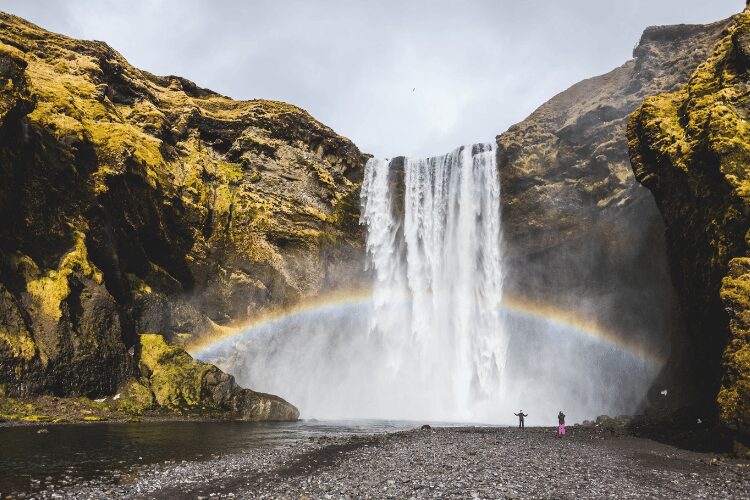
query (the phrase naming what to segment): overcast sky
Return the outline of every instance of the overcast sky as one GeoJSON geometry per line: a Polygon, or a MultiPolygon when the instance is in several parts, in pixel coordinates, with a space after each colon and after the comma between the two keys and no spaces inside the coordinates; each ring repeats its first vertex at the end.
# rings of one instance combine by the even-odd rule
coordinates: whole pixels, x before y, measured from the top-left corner
{"type": "Polygon", "coordinates": [[[308,110],[313,116],[354,141],[363,150],[380,156],[441,154],[462,143],[489,141],[554,95],[582,79],[606,72],[628,60],[644,28],[655,24],[704,23],[728,17],[744,8],[744,0],[487,0],[465,1],[309,0],[230,1],[166,0],[156,1],[38,0],[0,0],[0,10],[19,15],[50,30],[79,38],[104,40],[136,66],[160,75],[176,74],[236,99],[266,98],[286,101],[308,110]]]}

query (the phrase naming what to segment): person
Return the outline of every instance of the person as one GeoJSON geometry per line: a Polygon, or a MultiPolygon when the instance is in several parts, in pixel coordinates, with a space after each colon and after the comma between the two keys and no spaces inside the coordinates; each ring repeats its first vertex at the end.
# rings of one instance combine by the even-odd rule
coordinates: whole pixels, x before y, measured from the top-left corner
{"type": "Polygon", "coordinates": [[[558,436],[563,436],[566,434],[565,419],[565,415],[561,409],[558,415],[558,424],[559,422],[558,431],[558,436]]]}
{"type": "Polygon", "coordinates": [[[514,415],[519,417],[519,428],[521,429],[525,429],[524,420],[524,418],[529,415],[528,414],[524,414],[522,409],[521,411],[520,409],[519,413],[514,413],[514,415]]]}

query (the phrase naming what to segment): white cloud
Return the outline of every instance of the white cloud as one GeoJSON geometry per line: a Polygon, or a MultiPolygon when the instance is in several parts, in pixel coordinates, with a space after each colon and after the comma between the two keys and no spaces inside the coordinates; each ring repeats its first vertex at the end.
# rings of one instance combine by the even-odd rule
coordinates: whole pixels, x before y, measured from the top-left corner
{"type": "Polygon", "coordinates": [[[79,38],[105,40],[137,66],[158,74],[177,74],[237,99],[270,98],[296,104],[353,141],[364,151],[384,156],[440,154],[466,142],[488,141],[560,91],[581,79],[608,71],[627,60],[644,27],[655,24],[702,23],[724,18],[744,8],[742,0],[634,0],[610,3],[599,0],[555,1],[532,0],[438,1],[225,1],[172,0],[127,2],[84,0],[0,0],[0,9],[26,18],[45,28],[79,38]]]}

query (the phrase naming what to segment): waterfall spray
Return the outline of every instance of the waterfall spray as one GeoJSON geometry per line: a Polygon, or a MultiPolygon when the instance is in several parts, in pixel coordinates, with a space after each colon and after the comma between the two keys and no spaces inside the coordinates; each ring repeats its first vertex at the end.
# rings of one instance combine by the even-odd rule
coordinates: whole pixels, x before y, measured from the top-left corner
{"type": "Polygon", "coordinates": [[[401,162],[372,159],[367,163],[362,192],[362,221],[367,227],[367,247],[369,263],[373,270],[374,313],[370,318],[369,332],[384,346],[384,368],[406,404],[417,399],[435,414],[472,416],[474,403],[498,398],[508,342],[498,308],[502,298],[501,216],[500,191],[493,144],[460,147],[447,155],[424,159],[404,159],[402,173],[398,169],[401,162]]]}
{"type": "Polygon", "coordinates": [[[340,293],[329,299],[259,318],[222,340],[212,341],[193,353],[201,359],[217,364],[246,386],[283,396],[299,407],[304,417],[329,418],[365,418],[510,423],[519,407],[530,413],[529,424],[545,422],[564,407],[571,420],[589,418],[603,413],[618,414],[636,410],[662,363],[648,348],[630,344],[625,336],[603,330],[590,318],[503,296],[503,243],[501,227],[501,196],[494,144],[462,146],[447,155],[424,159],[368,160],[361,193],[361,222],[367,229],[366,256],[372,282],[368,294],[340,293]]]}

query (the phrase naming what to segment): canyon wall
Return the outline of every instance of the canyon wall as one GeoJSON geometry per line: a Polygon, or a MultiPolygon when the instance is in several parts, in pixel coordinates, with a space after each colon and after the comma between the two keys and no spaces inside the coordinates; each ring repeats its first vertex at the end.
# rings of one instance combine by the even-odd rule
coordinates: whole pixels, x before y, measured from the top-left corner
{"type": "Polygon", "coordinates": [[[648,98],[632,116],[628,132],[633,167],[638,180],[652,192],[666,224],[666,239],[672,278],[681,300],[686,321],[681,340],[690,347],[682,361],[687,383],[710,405],[717,404],[720,417],[724,424],[746,433],[750,427],[750,220],[750,76],[750,12],[746,11],[736,18],[710,56],[694,73],[687,84],[672,92],[648,98]]]}
{"type": "MultiPolygon", "coordinates": [[[[175,344],[230,326],[268,307],[293,303],[322,291],[354,286],[363,278],[364,236],[359,221],[359,191],[367,155],[299,108],[270,100],[234,101],[175,76],[160,77],[136,69],[104,43],[76,40],[49,32],[8,14],[0,14],[0,299],[0,395],[25,396],[40,394],[99,396],[145,386],[152,401],[193,400],[185,387],[161,389],[152,358],[144,360],[140,334],[157,333],[175,344]]],[[[717,393],[725,421],[747,422],[748,380],[745,332],[746,208],[743,161],[745,69],[748,46],[743,16],[709,25],[647,28],[630,61],[609,73],[575,84],[497,138],[507,276],[505,292],[576,312],[668,359],[650,400],[673,407],[711,402],[717,393]],[[632,169],[626,136],[627,117],[647,98],[630,125],[632,169]],[[720,41],[718,52],[690,79],[720,41]]],[[[148,337],[168,359],[184,361],[188,385],[211,386],[205,396],[233,406],[246,397],[224,375],[190,361],[148,337]]],[[[294,416],[294,410],[282,406],[279,415],[294,416]]]]}
{"type": "Polygon", "coordinates": [[[360,184],[366,158],[354,145],[295,106],[269,100],[236,101],[202,88],[180,77],[159,77],[136,69],[103,42],[76,40],[49,32],[13,16],[0,13],[0,319],[0,388],[11,397],[44,393],[62,396],[112,394],[138,371],[138,333],[159,333],[172,343],[234,323],[270,305],[290,303],[346,280],[348,286],[360,272],[363,238],[358,221],[360,184]]]}
{"type": "Polygon", "coordinates": [[[664,223],[651,194],[636,181],[629,162],[626,129],[628,116],[648,96],[678,89],[709,54],[726,29],[727,20],[712,24],[648,27],[634,51],[634,58],[612,72],[580,82],[551,99],[523,121],[497,137],[499,171],[502,182],[504,226],[509,275],[506,281],[506,292],[564,308],[595,319],[605,328],[669,360],[651,395],[651,401],[676,407],[693,402],[694,388],[681,382],[687,368],[685,352],[694,349],[684,338],[681,311],[670,278],[664,234],[664,223]],[[658,393],[667,387],[670,395],[665,398],[658,393]]]}

